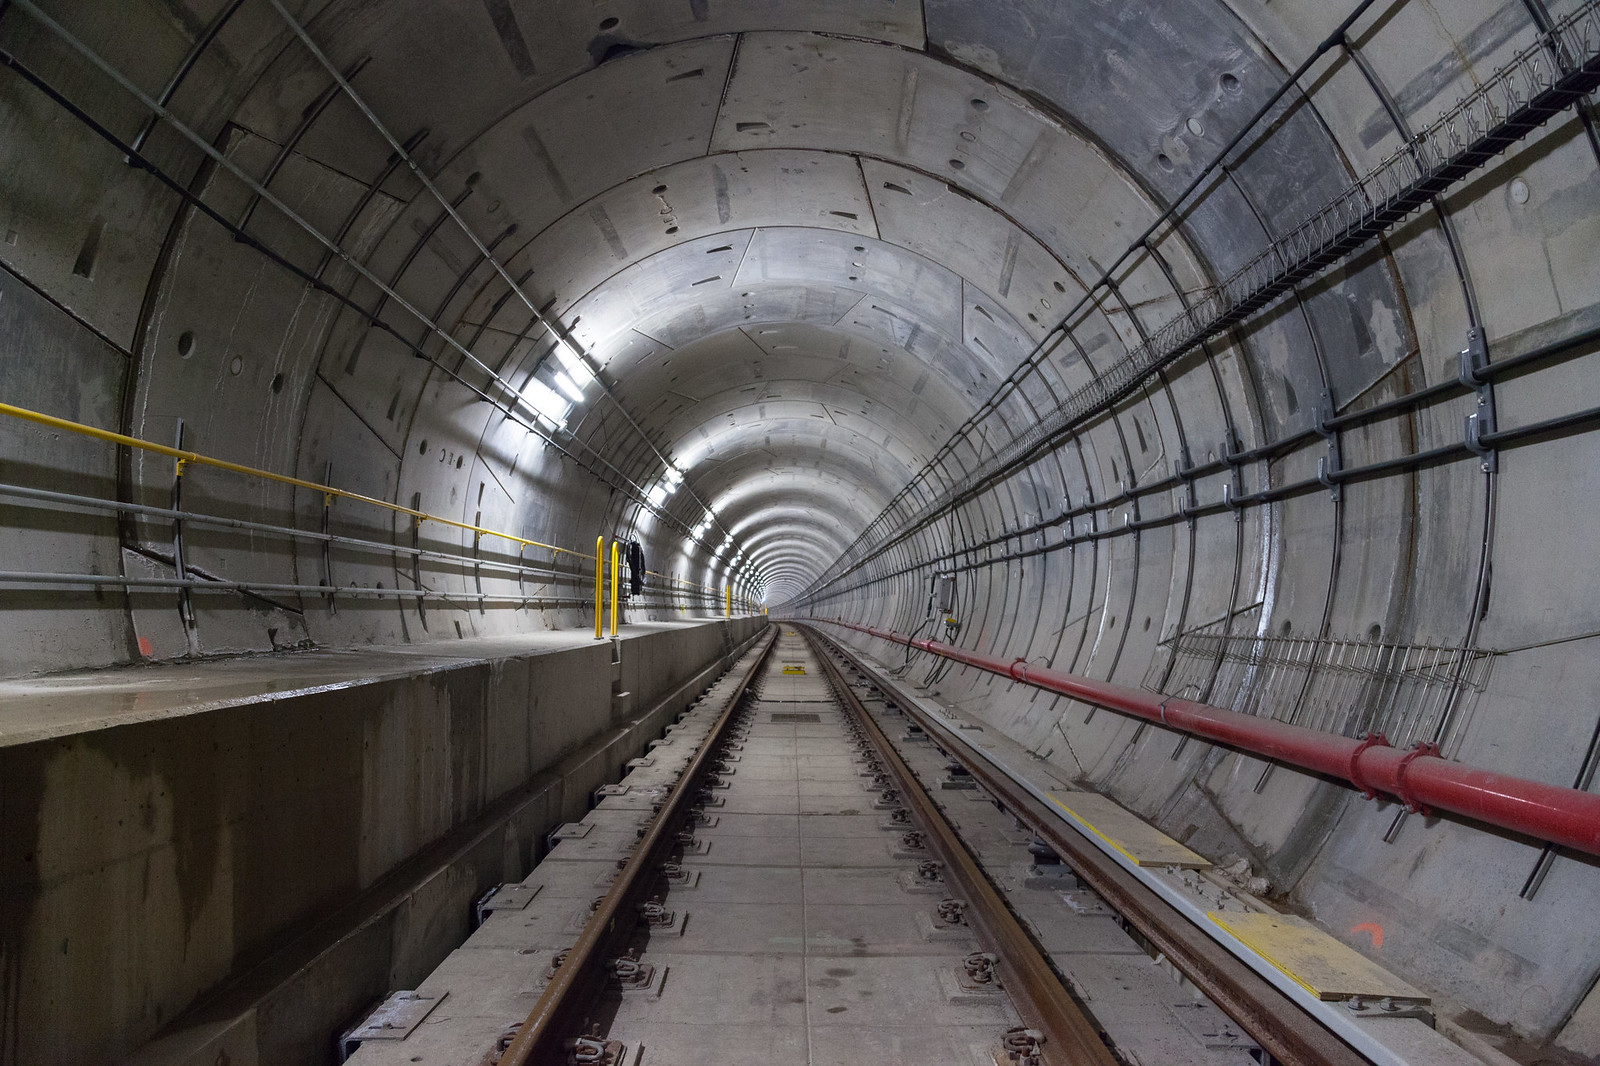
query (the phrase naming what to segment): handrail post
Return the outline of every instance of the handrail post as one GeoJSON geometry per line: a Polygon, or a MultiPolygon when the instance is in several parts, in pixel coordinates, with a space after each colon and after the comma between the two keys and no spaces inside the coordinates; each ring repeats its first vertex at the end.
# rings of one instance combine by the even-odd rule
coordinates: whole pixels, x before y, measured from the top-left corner
{"type": "MultiPolygon", "coordinates": [[[[192,657],[200,655],[196,618],[190,588],[186,585],[178,587],[178,611],[186,642],[187,654],[192,657]]],[[[190,576],[187,567],[182,518],[174,518],[172,525],[173,565],[178,580],[187,582],[190,576]]],[[[182,486],[184,475],[185,461],[179,458],[175,464],[171,493],[171,509],[175,512],[182,512],[182,486]]],[[[176,427],[174,450],[183,450],[185,427],[183,419],[179,418],[176,427]]]]}
{"type": "Polygon", "coordinates": [[[594,617],[595,639],[603,639],[602,625],[603,621],[603,593],[602,589],[603,575],[603,548],[604,540],[603,536],[599,536],[596,541],[595,556],[595,570],[594,617]]]}
{"type": "Polygon", "coordinates": [[[612,543],[611,563],[610,633],[613,638],[618,635],[620,556],[619,543],[615,539],[612,543]]]}

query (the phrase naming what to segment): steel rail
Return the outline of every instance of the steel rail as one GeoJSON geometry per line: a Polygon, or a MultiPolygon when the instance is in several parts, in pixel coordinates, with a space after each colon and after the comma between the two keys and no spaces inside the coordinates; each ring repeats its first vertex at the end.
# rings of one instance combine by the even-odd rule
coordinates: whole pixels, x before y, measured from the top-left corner
{"type": "Polygon", "coordinates": [[[620,953],[634,928],[637,909],[653,890],[656,871],[675,845],[675,836],[693,803],[693,796],[750,685],[764,665],[776,643],[777,627],[769,625],[764,644],[695,755],[686,767],[622,870],[524,1021],[496,1066],[551,1066],[569,1061],[562,1041],[578,1034],[590,997],[601,987],[605,960],[620,953]]]}
{"type": "Polygon", "coordinates": [[[1600,855],[1600,795],[1478,768],[1442,758],[1433,744],[1404,749],[1392,747],[1380,732],[1354,739],[1072,674],[1030,667],[1022,658],[1010,662],[932,640],[910,638],[894,632],[834,619],[815,619],[940,656],[1013,680],[1150,722],[1168,729],[1350,784],[1369,798],[1386,793],[1418,811],[1445,811],[1533,839],[1569,847],[1590,855],[1600,855]]]}
{"type": "Polygon", "coordinates": [[[1356,1066],[1370,1061],[1318,1018],[1306,1011],[1271,981],[1210,936],[1152,888],[1063,821],[1055,811],[958,736],[923,713],[905,692],[832,638],[818,636],[940,742],[940,746],[967,768],[975,780],[1061,857],[1073,871],[1159,952],[1284,1066],[1356,1066]]]}
{"type": "Polygon", "coordinates": [[[1083,1010],[1044,957],[922,785],[859,700],[813,629],[799,626],[842,707],[862,726],[900,791],[902,798],[928,832],[927,844],[941,862],[956,894],[968,904],[964,915],[981,942],[998,956],[997,968],[1003,989],[1011,995],[1028,1025],[1046,1034],[1041,1052],[1047,1066],[1115,1066],[1117,1060],[1104,1040],[1100,1025],[1083,1010]]]}

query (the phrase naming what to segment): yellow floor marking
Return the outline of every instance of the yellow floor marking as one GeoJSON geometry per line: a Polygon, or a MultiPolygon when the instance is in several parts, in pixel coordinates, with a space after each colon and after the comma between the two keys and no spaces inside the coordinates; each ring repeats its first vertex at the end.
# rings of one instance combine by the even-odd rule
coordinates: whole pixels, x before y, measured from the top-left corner
{"type": "Polygon", "coordinates": [[[1428,997],[1356,951],[1306,921],[1292,915],[1246,912],[1210,912],[1207,916],[1321,1000],[1339,1000],[1353,997],[1389,997],[1426,1001],[1428,997]]]}
{"type": "Polygon", "coordinates": [[[1139,866],[1172,866],[1197,869],[1209,868],[1212,864],[1202,856],[1167,836],[1107,797],[1089,792],[1048,793],[1051,800],[1088,831],[1107,843],[1139,866]]]}

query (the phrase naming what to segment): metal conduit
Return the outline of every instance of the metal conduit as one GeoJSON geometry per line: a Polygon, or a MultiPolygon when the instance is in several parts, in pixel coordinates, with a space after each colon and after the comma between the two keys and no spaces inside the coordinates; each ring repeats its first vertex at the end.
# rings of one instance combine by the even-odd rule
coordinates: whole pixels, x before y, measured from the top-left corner
{"type": "Polygon", "coordinates": [[[1523,835],[1600,856],[1600,795],[1499,773],[1442,759],[1434,745],[1424,743],[1409,749],[1394,748],[1380,732],[1352,739],[1076,675],[1031,667],[1023,660],[1007,661],[931,640],[909,638],[896,632],[833,619],[816,619],[950,659],[985,671],[1164,726],[1169,729],[1352,784],[1371,799],[1381,792],[1395,797],[1417,812],[1446,811],[1523,835]]]}

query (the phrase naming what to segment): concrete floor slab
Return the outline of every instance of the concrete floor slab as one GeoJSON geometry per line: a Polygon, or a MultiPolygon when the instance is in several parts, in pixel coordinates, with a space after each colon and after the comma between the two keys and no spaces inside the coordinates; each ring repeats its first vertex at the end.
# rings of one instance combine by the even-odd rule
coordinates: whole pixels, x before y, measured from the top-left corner
{"type": "Polygon", "coordinates": [[[956,972],[960,956],[947,951],[932,957],[808,957],[805,961],[805,991],[813,1028],[825,1027],[833,1017],[841,1024],[858,1024],[863,1014],[871,1018],[872,1024],[888,1028],[916,1028],[955,1025],[990,1025],[1000,1030],[1018,1020],[1005,996],[997,993],[991,1002],[949,1002],[936,974],[941,968],[956,972]],[[840,1018],[840,1014],[857,1013],[856,1019],[840,1018]]]}
{"type": "Polygon", "coordinates": [[[883,817],[882,811],[862,810],[852,814],[824,812],[802,814],[799,820],[800,835],[802,840],[811,840],[842,837],[881,837],[885,832],[878,826],[883,817]]]}

